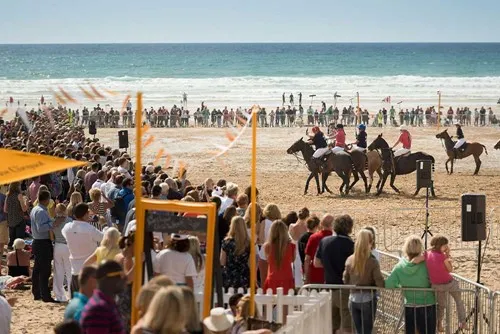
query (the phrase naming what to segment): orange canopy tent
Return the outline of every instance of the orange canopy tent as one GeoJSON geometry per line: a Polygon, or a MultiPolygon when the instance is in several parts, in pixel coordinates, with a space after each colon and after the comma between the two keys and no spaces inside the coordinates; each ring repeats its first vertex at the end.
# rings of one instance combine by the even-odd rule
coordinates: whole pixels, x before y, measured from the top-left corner
{"type": "Polygon", "coordinates": [[[86,162],[77,161],[75,160],[68,160],[55,157],[24,152],[6,149],[0,149],[0,185],[7,184],[58,171],[74,167],[83,166],[87,164],[86,162]]]}

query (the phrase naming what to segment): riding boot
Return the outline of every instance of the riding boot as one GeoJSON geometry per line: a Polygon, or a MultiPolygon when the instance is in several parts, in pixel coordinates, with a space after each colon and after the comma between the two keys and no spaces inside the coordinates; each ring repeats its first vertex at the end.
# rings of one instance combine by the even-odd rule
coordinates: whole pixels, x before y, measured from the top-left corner
{"type": "Polygon", "coordinates": [[[454,161],[455,160],[458,158],[458,150],[457,148],[453,148],[454,161]]]}

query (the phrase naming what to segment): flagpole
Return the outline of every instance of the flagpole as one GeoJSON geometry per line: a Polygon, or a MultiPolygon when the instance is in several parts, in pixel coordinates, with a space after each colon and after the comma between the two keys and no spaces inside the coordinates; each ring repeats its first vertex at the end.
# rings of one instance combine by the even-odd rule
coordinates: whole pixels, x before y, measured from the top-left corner
{"type": "Polygon", "coordinates": [[[437,120],[437,128],[439,131],[440,127],[440,116],[441,100],[441,91],[438,91],[438,103],[437,120]]]}
{"type": "Polygon", "coordinates": [[[357,104],[356,121],[356,126],[360,123],[361,123],[360,117],[361,119],[360,112],[361,114],[360,107],[360,96],[358,91],[357,93],[357,104]],[[359,120],[358,118],[359,115],[359,120]]]}

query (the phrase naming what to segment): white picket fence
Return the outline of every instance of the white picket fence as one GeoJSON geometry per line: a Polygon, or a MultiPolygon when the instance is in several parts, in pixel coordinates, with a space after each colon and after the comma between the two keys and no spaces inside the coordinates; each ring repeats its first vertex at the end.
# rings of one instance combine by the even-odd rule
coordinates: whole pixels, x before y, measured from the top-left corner
{"type": "MultiPolygon", "coordinates": [[[[255,300],[257,308],[257,313],[262,320],[284,324],[283,327],[276,333],[289,334],[301,334],[306,332],[315,333],[331,333],[332,329],[331,316],[323,316],[331,314],[331,298],[329,292],[304,291],[299,295],[295,295],[294,290],[289,291],[285,295],[282,288],[278,288],[275,296],[269,288],[265,294],[262,289],[258,289],[255,296],[255,300]]],[[[198,291],[195,295],[199,310],[199,315],[203,314],[203,293],[198,291]]],[[[224,293],[223,300],[226,305],[229,301],[229,298],[236,293],[244,293],[242,289],[236,291],[230,287],[228,292],[224,293]]]]}

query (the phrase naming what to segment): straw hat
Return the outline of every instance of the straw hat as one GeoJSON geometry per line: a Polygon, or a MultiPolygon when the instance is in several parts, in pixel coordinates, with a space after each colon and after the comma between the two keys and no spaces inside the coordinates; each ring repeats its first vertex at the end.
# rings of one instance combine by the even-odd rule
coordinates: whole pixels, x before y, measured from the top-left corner
{"type": "Polygon", "coordinates": [[[226,331],[233,326],[234,318],[232,315],[226,313],[224,308],[220,307],[216,307],[218,308],[213,308],[210,312],[210,316],[204,319],[203,322],[207,329],[213,332],[217,332],[226,331]]]}

